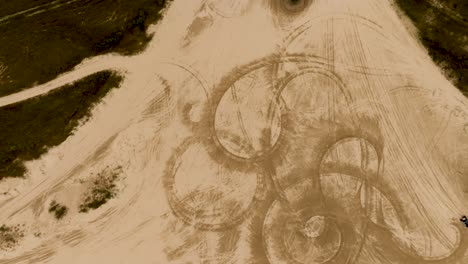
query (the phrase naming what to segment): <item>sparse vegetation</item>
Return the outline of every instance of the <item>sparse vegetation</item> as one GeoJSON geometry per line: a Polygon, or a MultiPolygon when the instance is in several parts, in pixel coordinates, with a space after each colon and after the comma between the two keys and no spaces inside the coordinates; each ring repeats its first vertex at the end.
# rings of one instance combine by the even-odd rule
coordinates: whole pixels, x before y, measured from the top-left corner
{"type": "Polygon", "coordinates": [[[116,182],[120,174],[120,167],[116,167],[118,168],[112,169],[108,168],[102,171],[93,177],[90,187],[85,194],[83,203],[79,207],[79,212],[84,213],[98,208],[114,197],[117,193],[117,187],[116,182]]]}
{"type": "Polygon", "coordinates": [[[8,226],[4,224],[0,226],[0,250],[8,250],[12,249],[17,246],[21,238],[25,237],[24,236],[23,230],[21,229],[20,225],[8,226]]]}
{"type": "Polygon", "coordinates": [[[0,141],[2,146],[0,150],[0,180],[5,177],[22,177],[26,171],[22,161],[32,160],[38,158],[49,148],[60,144],[69,136],[83,118],[89,117],[91,107],[99,101],[112,87],[118,87],[122,77],[110,71],[104,71],[89,76],[72,84],[64,86],[45,95],[0,108],[0,123],[2,127],[0,131],[0,141]]]}
{"type": "Polygon", "coordinates": [[[49,209],[48,212],[54,214],[55,218],[59,220],[63,218],[67,213],[68,212],[68,208],[65,206],[58,203],[54,200],[50,203],[49,209]]]}

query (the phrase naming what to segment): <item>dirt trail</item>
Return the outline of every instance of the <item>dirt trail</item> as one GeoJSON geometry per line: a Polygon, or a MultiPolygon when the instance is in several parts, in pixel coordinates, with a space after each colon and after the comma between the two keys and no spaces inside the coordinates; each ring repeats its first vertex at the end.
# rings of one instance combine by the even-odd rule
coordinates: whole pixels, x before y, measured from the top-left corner
{"type": "Polygon", "coordinates": [[[468,211],[466,204],[468,140],[468,100],[445,78],[405,27],[389,1],[354,0],[350,1],[333,0],[301,1],[295,5],[282,1],[202,0],[172,2],[162,22],[150,30],[156,34],[146,51],[134,57],[104,56],[90,59],[51,82],[0,99],[1,106],[37,96],[100,70],[115,69],[125,72],[125,81],[93,112],[93,118],[64,143],[28,166],[32,174],[14,198],[0,204],[0,223],[26,223],[27,233],[15,251],[3,252],[0,263],[404,263],[466,263],[468,259],[466,230],[458,218],[468,211]],[[107,204],[87,214],[79,214],[76,209],[80,198],[78,180],[109,166],[122,166],[122,191],[107,204]],[[72,209],[64,220],[56,221],[47,213],[47,204],[58,197],[72,209]]]}

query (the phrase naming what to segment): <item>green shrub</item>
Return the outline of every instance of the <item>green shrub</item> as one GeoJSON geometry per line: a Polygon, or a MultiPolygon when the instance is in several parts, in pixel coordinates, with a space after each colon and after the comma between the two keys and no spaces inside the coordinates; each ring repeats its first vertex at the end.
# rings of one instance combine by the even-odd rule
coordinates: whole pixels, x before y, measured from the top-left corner
{"type": "Polygon", "coordinates": [[[65,206],[58,203],[55,200],[51,202],[49,208],[49,213],[53,213],[56,219],[60,220],[61,219],[67,214],[68,210],[69,209],[65,206]]]}

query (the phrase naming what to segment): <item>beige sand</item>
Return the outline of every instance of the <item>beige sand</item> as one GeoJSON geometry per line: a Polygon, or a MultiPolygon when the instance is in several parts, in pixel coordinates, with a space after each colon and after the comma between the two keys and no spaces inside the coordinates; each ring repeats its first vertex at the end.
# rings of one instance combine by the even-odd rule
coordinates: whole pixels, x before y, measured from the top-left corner
{"type": "Polygon", "coordinates": [[[441,73],[399,17],[391,2],[384,0],[329,0],[301,1],[293,6],[278,0],[203,0],[176,1],[170,5],[162,21],[149,30],[156,35],[145,53],[131,57],[109,55],[90,59],[53,81],[0,99],[1,106],[39,95],[103,69],[117,69],[127,76],[121,88],[113,91],[93,112],[93,117],[71,137],[38,160],[28,163],[28,180],[6,180],[1,183],[0,223],[24,224],[25,236],[14,250],[1,252],[0,263],[396,263],[468,263],[466,230],[458,218],[468,210],[465,200],[468,186],[468,101],[441,73]],[[122,166],[118,196],[97,210],[82,215],[77,209],[84,187],[80,182],[105,169],[122,166]],[[71,209],[63,220],[57,221],[47,211],[49,203],[55,199],[71,209]]]}

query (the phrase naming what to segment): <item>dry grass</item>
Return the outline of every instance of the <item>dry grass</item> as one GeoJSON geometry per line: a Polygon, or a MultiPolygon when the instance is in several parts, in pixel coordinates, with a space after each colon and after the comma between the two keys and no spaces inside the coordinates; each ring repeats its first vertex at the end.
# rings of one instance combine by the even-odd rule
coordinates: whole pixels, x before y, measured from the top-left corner
{"type": "Polygon", "coordinates": [[[24,237],[24,233],[20,226],[21,225],[17,225],[11,226],[4,225],[0,226],[0,250],[4,250],[2,251],[14,249],[18,244],[20,240],[24,237]]]}
{"type": "Polygon", "coordinates": [[[118,189],[116,183],[121,173],[121,167],[111,169],[107,168],[99,173],[93,177],[91,184],[89,188],[84,195],[82,204],[79,205],[79,212],[84,213],[98,208],[117,195],[118,189]]]}

